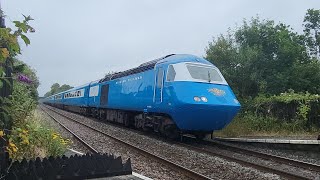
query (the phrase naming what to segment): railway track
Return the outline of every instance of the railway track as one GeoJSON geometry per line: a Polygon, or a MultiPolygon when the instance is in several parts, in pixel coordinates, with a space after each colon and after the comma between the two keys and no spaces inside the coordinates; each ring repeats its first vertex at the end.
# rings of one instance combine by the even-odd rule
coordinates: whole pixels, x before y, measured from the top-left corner
{"type": "Polygon", "coordinates": [[[318,172],[320,172],[320,165],[310,163],[297,160],[290,159],[285,157],[278,156],[266,153],[254,151],[238,147],[234,145],[226,144],[225,143],[213,140],[205,142],[206,143],[216,145],[223,148],[230,149],[230,150],[239,152],[240,151],[245,154],[254,156],[265,159],[270,160],[281,163],[291,165],[318,172]]]}
{"type": "Polygon", "coordinates": [[[44,112],[52,119],[65,129],[74,137],[84,146],[91,152],[94,153],[98,153],[98,151],[94,148],[91,146],[85,141],[77,135],[64,125],[61,122],[51,115],[45,110],[40,106],[40,109],[44,112]]]}
{"type": "Polygon", "coordinates": [[[200,144],[196,144],[191,145],[188,143],[177,143],[180,145],[198,152],[210,154],[214,156],[218,156],[225,159],[236,162],[245,166],[253,167],[253,168],[269,173],[277,174],[283,177],[290,179],[315,179],[312,177],[308,177],[302,174],[294,173],[289,171],[283,170],[280,168],[271,166],[267,166],[260,164],[256,162],[251,162],[243,158],[236,157],[232,154],[222,153],[218,151],[211,150],[209,146],[217,146],[220,148],[226,149],[233,152],[238,153],[244,154],[247,156],[254,156],[263,159],[281,164],[284,164],[288,166],[293,166],[298,168],[302,168],[306,170],[315,172],[320,173],[320,166],[313,164],[281,157],[249,150],[245,149],[218,143],[219,142],[210,142],[208,145],[208,142],[201,142],[200,144]]]}
{"type": "MultiPolygon", "coordinates": [[[[47,114],[61,125],[63,125],[62,123],[48,113],[47,110],[48,109],[53,112],[58,114],[72,121],[82,125],[105,136],[112,139],[117,142],[129,147],[129,148],[133,149],[139,153],[150,158],[155,160],[162,164],[164,164],[175,170],[184,174],[193,179],[206,180],[211,180],[211,178],[184,167],[176,163],[169,160],[167,160],[160,156],[154,154],[148,151],[138,147],[128,142],[126,142],[118,138],[108,134],[98,129],[92,127],[73,118],[67,116],[51,108],[46,107],[44,108],[41,107],[42,110],[47,113],[47,114]]],[[[73,132],[68,129],[67,127],[63,126],[64,127],[71,133],[76,136],[73,132]]],[[[86,142],[85,141],[80,138],[82,142],[86,142]]]]}
{"type": "MultiPolygon", "coordinates": [[[[275,162],[279,164],[284,164],[288,166],[292,166],[305,169],[305,170],[320,173],[320,166],[313,164],[281,157],[259,152],[249,150],[230,145],[225,144],[217,141],[204,141],[202,142],[193,143],[177,142],[173,142],[186,148],[193,150],[197,152],[204,153],[214,156],[217,156],[230,161],[236,162],[245,166],[254,168],[260,170],[264,172],[276,174],[289,179],[315,179],[305,175],[283,170],[277,167],[267,166],[260,164],[256,162],[250,162],[243,158],[235,157],[231,154],[223,153],[210,149],[211,146],[218,147],[225,150],[237,153],[241,153],[247,156],[252,156],[269,161],[275,162]]],[[[77,122],[91,129],[93,129],[103,134],[106,134],[97,129],[91,127],[81,122],[77,122]]],[[[54,110],[50,108],[53,111],[69,119],[73,119],[54,110]]],[[[124,144],[130,144],[129,146],[135,146],[128,143],[123,141],[119,139],[116,140],[124,144]]],[[[199,177],[193,177],[199,180],[199,177]]],[[[129,129],[132,131],[136,131],[137,130],[129,129]]],[[[77,121],[74,118],[73,121],[77,121]]],[[[138,147],[134,147],[135,149],[138,147]]],[[[170,163],[174,163],[170,161],[170,163]]]]}

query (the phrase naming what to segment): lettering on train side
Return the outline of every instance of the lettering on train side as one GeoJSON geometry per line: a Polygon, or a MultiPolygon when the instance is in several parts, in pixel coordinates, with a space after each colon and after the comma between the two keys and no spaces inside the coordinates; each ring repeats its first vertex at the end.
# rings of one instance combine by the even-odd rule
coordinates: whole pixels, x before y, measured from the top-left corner
{"type": "Polygon", "coordinates": [[[116,84],[120,84],[133,81],[141,80],[143,77],[141,76],[136,76],[138,77],[134,77],[130,78],[117,81],[116,84]]]}

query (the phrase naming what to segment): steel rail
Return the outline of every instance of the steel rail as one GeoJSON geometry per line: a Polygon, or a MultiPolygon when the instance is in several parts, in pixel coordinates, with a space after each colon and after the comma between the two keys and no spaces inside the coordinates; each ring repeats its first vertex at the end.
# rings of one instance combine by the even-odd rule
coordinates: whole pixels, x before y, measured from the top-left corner
{"type": "Polygon", "coordinates": [[[154,154],[146,150],[140,148],[128,142],[126,142],[118,138],[108,134],[98,129],[92,127],[88,125],[63,114],[55,110],[48,107],[45,107],[48,109],[66,118],[84,126],[108,137],[135,150],[139,152],[140,154],[145,155],[163,164],[165,164],[176,170],[181,172],[189,177],[193,179],[202,180],[212,180],[211,178],[194,171],[190,169],[184,167],[180,165],[169,160],[165,159],[162,157],[154,154]]]}
{"type": "Polygon", "coordinates": [[[64,125],[58,120],[51,115],[45,110],[40,106],[39,106],[42,111],[44,112],[52,119],[65,129],[71,134],[82,144],[87,148],[93,153],[98,153],[98,151],[87,143],[81,138],[77,135],[64,125]]]}
{"type": "Polygon", "coordinates": [[[263,159],[272,160],[281,163],[286,164],[297,167],[318,172],[320,172],[320,165],[315,164],[301,161],[288,158],[275,155],[272,155],[267,153],[254,151],[252,150],[242,148],[232,145],[227,144],[217,141],[209,140],[211,141],[205,141],[205,143],[211,143],[219,146],[225,148],[229,149],[232,151],[236,152],[240,151],[248,155],[252,155],[263,159]]]}
{"type": "Polygon", "coordinates": [[[184,143],[176,143],[178,144],[189,149],[191,149],[198,152],[209,154],[215,156],[217,156],[230,161],[236,162],[245,166],[253,167],[254,168],[260,170],[264,172],[276,174],[280,176],[285,177],[289,179],[308,179],[306,180],[313,179],[298,174],[294,174],[289,172],[278,169],[276,167],[272,167],[266,166],[256,163],[250,162],[240,158],[234,157],[231,155],[229,155],[213,151],[208,149],[195,146],[184,143]]]}

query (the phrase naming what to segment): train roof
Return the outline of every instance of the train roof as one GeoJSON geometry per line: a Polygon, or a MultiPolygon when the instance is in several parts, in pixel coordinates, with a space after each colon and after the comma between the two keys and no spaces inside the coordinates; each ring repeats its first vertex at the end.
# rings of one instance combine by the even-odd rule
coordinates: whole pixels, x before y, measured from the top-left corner
{"type": "Polygon", "coordinates": [[[56,95],[57,95],[82,88],[90,85],[91,84],[99,83],[112,80],[115,79],[142,72],[152,69],[158,64],[163,64],[167,63],[169,64],[173,64],[181,62],[190,62],[190,61],[212,65],[211,63],[204,59],[193,55],[185,54],[170,54],[163,57],[146,62],[141,64],[137,67],[124,71],[106,75],[104,78],[93,81],[90,82],[59,93],[52,95],[46,98],[50,98],[56,95]]]}
{"type": "Polygon", "coordinates": [[[207,64],[214,65],[212,64],[206,60],[197,56],[186,54],[176,54],[173,56],[171,56],[161,60],[157,62],[157,66],[159,64],[173,64],[183,62],[195,62],[205,64],[207,64]]]}
{"type": "Polygon", "coordinates": [[[153,60],[143,63],[140,65],[138,67],[127,70],[126,71],[118,72],[111,74],[106,75],[103,79],[100,80],[100,82],[110,81],[111,80],[119,78],[133,74],[134,74],[149,70],[154,68],[157,63],[162,60],[168,57],[175,55],[176,54],[170,54],[163,57],[153,60]]]}
{"type": "Polygon", "coordinates": [[[103,82],[108,81],[115,79],[142,72],[152,69],[158,64],[167,63],[165,62],[171,63],[175,63],[189,61],[199,62],[201,63],[210,64],[210,63],[202,58],[197,57],[197,56],[185,54],[170,54],[163,57],[156,59],[143,63],[137,67],[124,71],[106,75],[104,78],[99,81],[99,82],[103,82]]]}

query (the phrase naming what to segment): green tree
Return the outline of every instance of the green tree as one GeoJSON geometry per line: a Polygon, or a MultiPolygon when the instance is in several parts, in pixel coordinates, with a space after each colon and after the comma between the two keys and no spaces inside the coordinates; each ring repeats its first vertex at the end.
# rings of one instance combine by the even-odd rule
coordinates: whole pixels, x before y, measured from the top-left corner
{"type": "Polygon", "coordinates": [[[58,92],[60,87],[61,86],[57,83],[54,83],[51,87],[51,94],[54,94],[58,92]]]}
{"type": "Polygon", "coordinates": [[[70,89],[74,87],[71,86],[66,84],[63,84],[61,87],[59,83],[55,83],[51,86],[51,90],[44,95],[44,97],[47,97],[57,93],[65,91],[70,89]]]}
{"type": "Polygon", "coordinates": [[[314,61],[308,56],[305,44],[305,37],[296,33],[288,26],[282,23],[276,24],[270,20],[261,20],[258,18],[253,18],[249,21],[244,21],[242,25],[233,31],[229,31],[227,35],[222,35],[210,42],[206,50],[206,58],[219,67],[229,83],[238,95],[241,98],[256,97],[259,93],[270,94],[278,94],[287,90],[292,89],[298,92],[303,91],[308,91],[314,93],[319,92],[320,88],[319,80],[320,78],[319,71],[319,63],[314,61]],[[311,72],[315,75],[310,76],[311,72]]]}
{"type": "Polygon", "coordinates": [[[320,55],[320,10],[310,9],[308,9],[306,14],[304,18],[304,30],[306,38],[306,43],[309,49],[311,55],[315,55],[318,59],[320,55]]]}
{"type": "Polygon", "coordinates": [[[62,92],[70,89],[74,87],[71,86],[66,84],[64,84],[59,88],[59,92],[62,92]]]}

